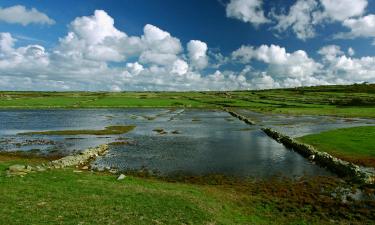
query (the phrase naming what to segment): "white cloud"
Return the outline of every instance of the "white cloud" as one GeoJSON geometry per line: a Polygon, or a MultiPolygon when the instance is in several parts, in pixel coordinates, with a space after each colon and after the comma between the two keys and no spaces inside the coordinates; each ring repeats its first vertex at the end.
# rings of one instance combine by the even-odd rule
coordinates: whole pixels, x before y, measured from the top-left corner
{"type": "Polygon", "coordinates": [[[250,71],[251,74],[255,74],[255,77],[251,81],[255,86],[256,88],[285,87],[307,85],[314,85],[322,83],[317,77],[320,76],[322,65],[308,56],[306,52],[299,50],[292,53],[288,53],[285,48],[275,45],[263,45],[257,48],[250,46],[243,46],[232,53],[232,57],[235,62],[237,60],[244,64],[251,64],[253,60],[256,60],[265,63],[267,66],[265,71],[250,71]]]}
{"type": "Polygon", "coordinates": [[[173,64],[172,68],[171,73],[179,75],[183,75],[187,73],[189,68],[188,64],[183,60],[179,59],[177,59],[173,64]]]}
{"type": "Polygon", "coordinates": [[[189,58],[193,66],[199,69],[203,69],[207,67],[208,63],[208,59],[207,52],[208,49],[207,44],[201,41],[197,40],[190,40],[192,41],[188,42],[187,47],[189,58]]]}
{"type": "Polygon", "coordinates": [[[328,17],[334,20],[340,21],[344,21],[346,19],[357,16],[361,16],[365,11],[366,8],[368,4],[367,0],[320,0],[324,8],[324,12],[327,16],[328,17]]]}
{"type": "Polygon", "coordinates": [[[273,28],[281,32],[283,32],[290,28],[296,35],[298,39],[305,40],[316,36],[316,26],[328,23],[339,22],[348,27],[348,21],[352,21],[352,18],[363,15],[368,4],[367,0],[355,0],[357,1],[349,0],[297,0],[290,8],[288,14],[279,14],[274,13],[277,9],[273,9],[273,16],[277,21],[277,25],[273,28]]]}
{"type": "Polygon", "coordinates": [[[37,45],[30,45],[18,48],[14,48],[14,44],[16,40],[8,33],[0,33],[0,71],[6,71],[10,74],[16,74],[30,71],[34,73],[40,71],[40,69],[45,67],[49,65],[49,57],[45,50],[43,46],[37,45]]]}
{"type": "Polygon", "coordinates": [[[355,54],[355,50],[351,47],[349,47],[347,51],[349,56],[354,56],[355,54]]]}
{"type": "Polygon", "coordinates": [[[257,48],[250,46],[243,46],[231,54],[235,61],[237,59],[243,63],[249,63],[253,60],[257,60],[266,63],[268,66],[268,73],[274,76],[285,77],[303,77],[310,76],[317,72],[321,66],[319,63],[317,63],[312,59],[308,57],[307,53],[301,50],[296,51],[292,53],[287,53],[285,48],[275,45],[262,45],[257,48]]]}
{"type": "MultiPolygon", "coordinates": [[[[348,19],[343,22],[344,26],[350,29],[350,32],[345,33],[341,33],[335,36],[338,38],[349,38],[364,37],[375,38],[375,16],[374,14],[370,14],[364,17],[348,19]]],[[[374,42],[375,44],[375,39],[374,42]]]]}
{"type": "Polygon", "coordinates": [[[336,57],[344,54],[341,50],[339,46],[335,45],[329,45],[321,48],[318,52],[321,56],[322,54],[323,59],[330,61],[336,58],[336,57]]]}
{"type": "Polygon", "coordinates": [[[366,81],[375,82],[375,57],[354,58],[351,49],[346,54],[337,45],[326,46],[319,50],[322,60],[313,60],[305,51],[299,50],[289,53],[284,47],[276,45],[243,46],[235,51],[229,56],[224,56],[219,52],[211,52],[205,42],[195,40],[188,42],[186,50],[182,47],[180,40],[169,33],[153,25],[146,25],[142,36],[129,36],[115,27],[113,19],[104,11],[98,10],[91,16],[78,17],[69,26],[68,34],[60,40],[54,48],[46,49],[40,45],[19,46],[15,44],[17,40],[9,33],[0,33],[0,89],[5,90],[110,90],[114,91],[133,90],[206,90],[255,89],[309,85],[345,83],[366,81]],[[252,68],[255,60],[260,67],[252,68]],[[201,71],[216,71],[208,74],[201,71]]]}
{"type": "Polygon", "coordinates": [[[126,64],[126,68],[129,69],[130,73],[134,75],[139,75],[144,69],[143,65],[142,65],[137,62],[133,63],[128,63],[126,64]]]}
{"type": "Polygon", "coordinates": [[[33,8],[29,10],[24,6],[20,5],[17,5],[6,8],[0,8],[0,21],[15,24],[17,23],[25,26],[32,23],[39,24],[46,24],[50,25],[55,23],[55,21],[47,16],[47,15],[38,11],[37,9],[33,8]]]}
{"type": "Polygon", "coordinates": [[[285,15],[284,14],[278,15],[274,14],[274,16],[278,22],[274,28],[280,32],[286,31],[290,26],[299,39],[305,40],[311,38],[315,36],[314,21],[314,16],[313,12],[318,9],[318,3],[314,0],[299,0],[289,9],[289,13],[285,15]]]}
{"type": "Polygon", "coordinates": [[[227,17],[239,19],[239,20],[253,24],[255,26],[262,24],[271,22],[264,16],[264,12],[262,8],[262,4],[263,4],[262,0],[231,0],[227,6],[226,7],[226,13],[227,17]]]}

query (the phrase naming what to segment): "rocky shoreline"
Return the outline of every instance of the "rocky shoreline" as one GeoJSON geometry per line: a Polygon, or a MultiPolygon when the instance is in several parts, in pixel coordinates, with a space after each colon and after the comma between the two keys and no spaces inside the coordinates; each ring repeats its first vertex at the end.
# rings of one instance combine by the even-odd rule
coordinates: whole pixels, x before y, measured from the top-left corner
{"type": "Polygon", "coordinates": [[[99,156],[103,156],[107,154],[109,150],[109,146],[107,144],[103,144],[96,147],[86,149],[78,154],[72,155],[67,156],[57,160],[52,161],[48,163],[40,165],[33,167],[29,165],[18,165],[20,164],[10,166],[7,172],[7,176],[12,176],[16,175],[22,176],[26,175],[31,172],[41,172],[50,169],[59,169],[67,167],[78,166],[76,167],[82,166],[84,167],[99,156]]]}
{"type": "Polygon", "coordinates": [[[281,143],[285,146],[294,150],[310,160],[315,162],[319,165],[323,166],[335,173],[341,177],[347,178],[353,181],[358,182],[364,184],[375,184],[375,174],[371,172],[365,170],[357,165],[337,158],[325,152],[321,152],[317,150],[313,147],[307,144],[302,143],[296,140],[277,131],[270,128],[262,128],[263,131],[270,137],[281,143]]]}

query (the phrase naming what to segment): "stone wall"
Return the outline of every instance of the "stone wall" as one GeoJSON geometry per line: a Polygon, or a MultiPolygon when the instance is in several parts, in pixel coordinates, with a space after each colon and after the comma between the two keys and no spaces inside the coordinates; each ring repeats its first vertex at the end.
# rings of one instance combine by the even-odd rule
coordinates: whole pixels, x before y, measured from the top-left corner
{"type": "Polygon", "coordinates": [[[229,109],[224,108],[226,109],[223,110],[227,112],[234,117],[238,118],[239,120],[243,121],[248,124],[251,125],[255,125],[256,123],[250,119],[242,115],[241,115],[238,113],[229,109]]]}
{"type": "Polygon", "coordinates": [[[365,171],[358,166],[352,163],[344,161],[333,156],[325,152],[321,152],[317,150],[313,147],[309,145],[300,142],[288,136],[282,134],[270,128],[261,128],[266,134],[274,139],[288,148],[290,148],[320,165],[325,167],[331,171],[335,173],[341,177],[347,178],[356,182],[367,184],[375,184],[375,174],[367,171],[365,171]]]}

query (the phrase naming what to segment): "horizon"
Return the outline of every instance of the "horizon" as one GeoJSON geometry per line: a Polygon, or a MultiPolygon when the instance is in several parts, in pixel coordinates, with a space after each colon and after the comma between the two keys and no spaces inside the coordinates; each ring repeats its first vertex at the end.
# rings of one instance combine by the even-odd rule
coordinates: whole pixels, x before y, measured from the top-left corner
{"type": "Polygon", "coordinates": [[[176,2],[168,0],[148,1],[90,1],[86,0],[74,1],[66,1],[62,3],[19,0],[15,1],[5,0],[0,5],[0,91],[100,92],[163,91],[167,92],[261,90],[328,85],[346,85],[366,82],[375,83],[375,56],[372,52],[375,45],[375,36],[373,24],[375,24],[375,3],[367,0],[290,0],[286,1],[248,0],[217,0],[176,2]]]}

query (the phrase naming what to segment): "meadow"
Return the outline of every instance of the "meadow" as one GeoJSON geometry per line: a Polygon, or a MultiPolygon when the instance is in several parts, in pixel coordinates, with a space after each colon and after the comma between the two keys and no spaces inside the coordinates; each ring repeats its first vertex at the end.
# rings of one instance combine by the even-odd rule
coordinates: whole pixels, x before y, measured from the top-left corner
{"type": "Polygon", "coordinates": [[[347,203],[342,202],[340,193],[336,198],[332,198],[331,193],[343,184],[339,181],[331,178],[308,178],[295,181],[284,179],[249,181],[241,181],[220,176],[204,177],[190,177],[179,180],[163,180],[141,175],[133,176],[129,175],[123,180],[118,181],[116,176],[105,173],[96,173],[85,171],[78,173],[72,168],[34,173],[29,174],[24,177],[6,177],[5,172],[9,165],[16,163],[36,165],[47,160],[39,158],[25,158],[17,156],[0,155],[0,224],[161,224],[350,224],[369,224],[375,219],[373,210],[374,202],[356,202],[349,199],[347,203]]]}
{"type": "MultiPolygon", "coordinates": [[[[356,201],[348,193],[355,192],[359,186],[334,177],[302,177],[293,180],[288,178],[278,177],[270,179],[239,179],[220,175],[176,177],[156,177],[141,173],[128,174],[124,180],[117,180],[117,175],[104,172],[96,172],[74,168],[31,173],[24,177],[7,177],[6,172],[9,166],[16,164],[35,165],[47,162],[49,158],[33,157],[26,154],[14,154],[0,153],[0,224],[169,224],[371,224],[375,219],[375,204],[374,200],[356,201]]],[[[189,108],[212,109],[246,109],[267,114],[318,115],[326,115],[344,117],[375,118],[375,84],[358,84],[347,86],[326,86],[252,91],[194,92],[26,92],[0,91],[0,110],[64,109],[101,108],[189,108]]],[[[368,126],[333,130],[299,138],[299,140],[343,159],[366,166],[374,166],[375,126],[368,126]]],[[[65,135],[86,134],[95,135],[122,134],[130,131],[135,127],[129,126],[106,127],[102,130],[73,130],[29,132],[22,135],[65,135]]],[[[360,190],[374,195],[374,186],[362,186],[360,190]]]]}
{"type": "Polygon", "coordinates": [[[287,89],[279,89],[252,91],[195,92],[120,92],[116,93],[100,92],[0,92],[0,109],[31,109],[40,108],[44,109],[53,108],[115,108],[138,107],[148,107],[155,108],[159,107],[172,108],[181,108],[185,107],[194,108],[244,108],[263,113],[286,114],[293,114],[328,115],[348,117],[360,117],[375,118],[375,84],[357,84],[346,86],[329,86],[307,87],[287,89]]]}

